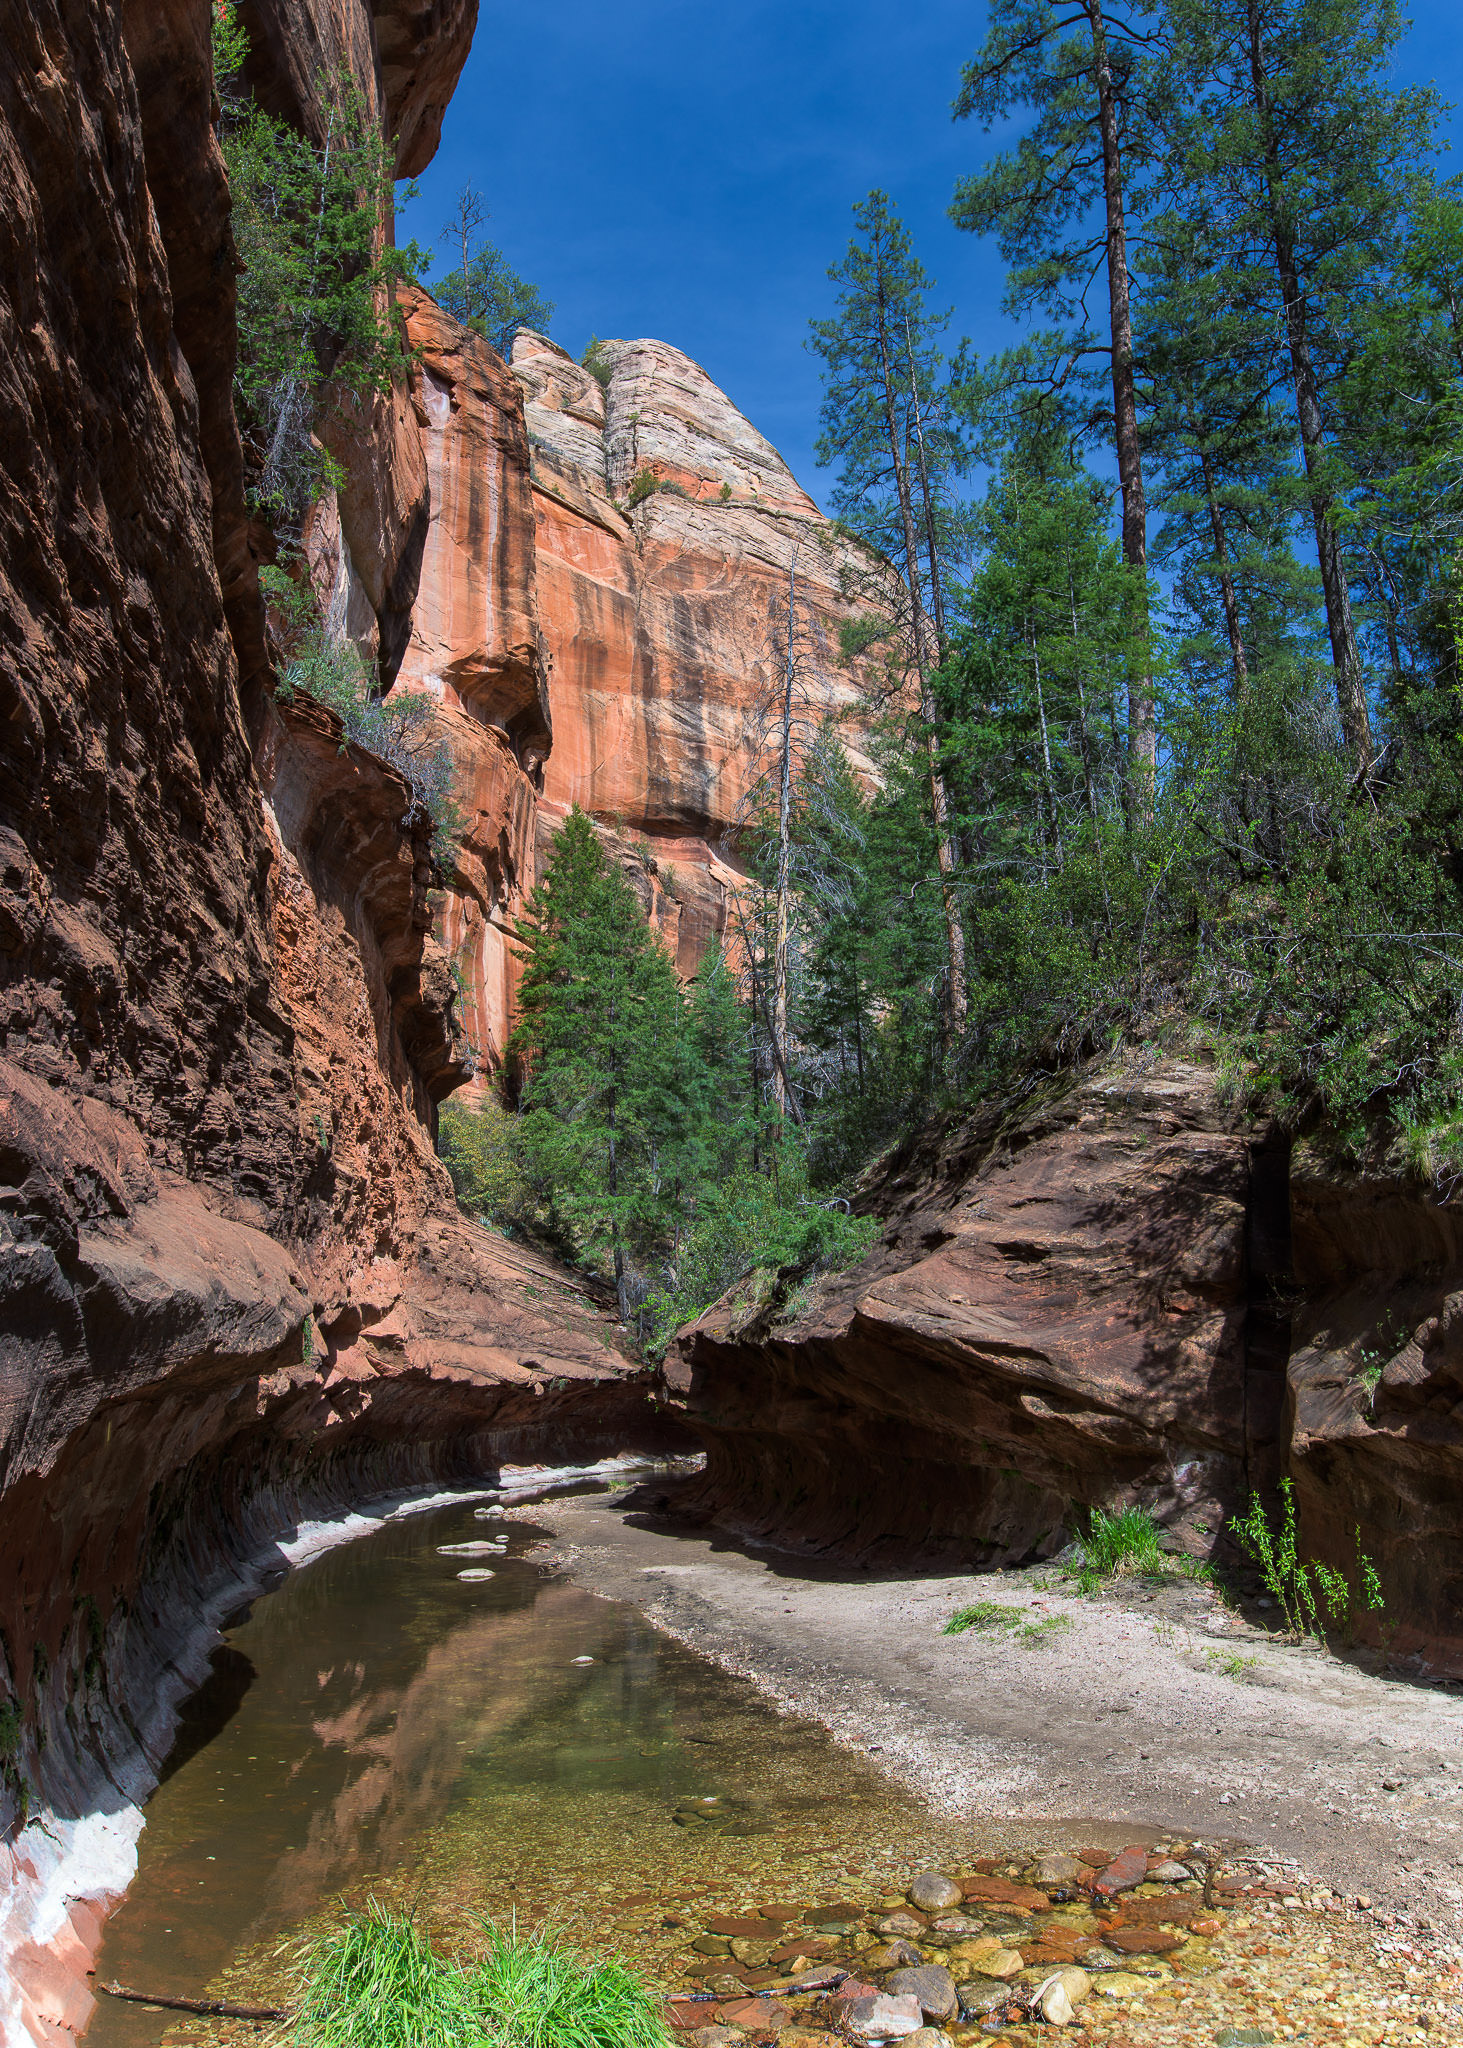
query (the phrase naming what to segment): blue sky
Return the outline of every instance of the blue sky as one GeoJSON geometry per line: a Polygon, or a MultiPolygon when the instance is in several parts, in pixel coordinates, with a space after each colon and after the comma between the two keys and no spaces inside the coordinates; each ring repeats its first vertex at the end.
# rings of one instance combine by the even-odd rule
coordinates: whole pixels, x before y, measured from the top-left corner
{"type": "MultiPolygon", "coordinates": [[[[443,144],[398,232],[432,244],[464,181],[480,188],[492,213],[487,232],[557,305],[553,337],[577,355],[591,336],[658,336],[694,357],[781,451],[802,483],[822,499],[830,479],[812,463],[819,400],[818,365],[803,346],[809,317],[827,312],[832,295],[825,272],[848,243],[851,205],[876,184],[890,191],[955,317],[951,330],[990,348],[1004,339],[1001,266],[993,246],[956,231],[945,216],[954,182],[989,147],[975,124],[949,118],[961,66],[982,37],[985,9],[969,0],[617,0],[561,0],[509,7],[485,0],[472,53],[445,122],[443,144]]],[[[1421,0],[1402,51],[1401,78],[1435,82],[1449,102],[1463,101],[1463,8],[1458,0],[1421,0]]]]}

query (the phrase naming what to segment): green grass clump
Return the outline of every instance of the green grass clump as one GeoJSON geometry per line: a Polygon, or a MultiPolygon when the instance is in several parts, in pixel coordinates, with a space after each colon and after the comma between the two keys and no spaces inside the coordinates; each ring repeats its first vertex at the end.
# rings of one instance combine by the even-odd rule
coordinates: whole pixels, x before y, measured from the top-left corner
{"type": "Polygon", "coordinates": [[[617,1960],[587,1966],[547,1937],[513,1937],[489,1926],[487,1952],[474,1968],[472,1979],[488,2039],[517,2048],[666,2048],[668,2038],[658,1999],[637,1974],[617,1960]]]}
{"type": "Polygon", "coordinates": [[[616,1960],[587,1965],[548,1936],[507,1933],[484,1922],[486,1949],[476,1960],[441,1959],[411,1916],[391,1913],[373,1904],[324,1938],[313,1951],[295,2029],[300,2048],[670,2048],[658,1997],[635,1973],[616,1960]]]}
{"type": "Polygon", "coordinates": [[[968,1631],[1019,1627],[1024,1619],[1024,1609],[987,1601],[962,1607],[953,1614],[942,1629],[941,1634],[954,1635],[968,1631]]]}
{"type": "Polygon", "coordinates": [[[1028,1618],[1028,1611],[1021,1607],[986,1601],[959,1608],[942,1627],[942,1634],[953,1635],[973,1630],[1008,1630],[1014,1639],[1027,1647],[1041,1645],[1072,1626],[1071,1619],[1068,1615],[1053,1615],[1034,1620],[1028,1618]]]}
{"type": "Polygon", "coordinates": [[[1025,1622],[1016,1633],[1016,1639],[1026,1647],[1036,1647],[1048,1642],[1073,1626],[1072,1619],[1068,1614],[1049,1615],[1039,1620],[1025,1622]]]}
{"type": "Polygon", "coordinates": [[[1121,1572],[1160,1575],[1168,1568],[1168,1561],[1159,1548],[1159,1529],[1149,1510],[1132,1506],[1112,1515],[1097,1507],[1091,1511],[1089,1527],[1083,1538],[1083,1576],[1090,1574],[1107,1579],[1121,1572]]]}

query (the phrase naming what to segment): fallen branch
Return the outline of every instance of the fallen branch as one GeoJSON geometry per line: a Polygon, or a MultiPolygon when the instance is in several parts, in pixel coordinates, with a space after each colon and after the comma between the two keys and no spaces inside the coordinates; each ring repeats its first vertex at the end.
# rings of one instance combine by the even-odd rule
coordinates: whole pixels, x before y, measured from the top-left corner
{"type": "Polygon", "coordinates": [[[98,1988],[115,1999],[206,2016],[268,2022],[282,2021],[293,2016],[291,2009],[272,2007],[245,2007],[218,2000],[194,1999],[145,1993],[113,1981],[100,1984],[98,1988]]]}

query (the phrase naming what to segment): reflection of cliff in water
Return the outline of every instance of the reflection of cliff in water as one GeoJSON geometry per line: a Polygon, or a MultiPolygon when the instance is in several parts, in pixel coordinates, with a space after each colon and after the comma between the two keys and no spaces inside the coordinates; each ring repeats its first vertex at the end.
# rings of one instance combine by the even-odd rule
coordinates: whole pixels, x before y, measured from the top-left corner
{"type": "MultiPolygon", "coordinates": [[[[653,1630],[640,1615],[545,1576],[523,1556],[538,1534],[461,1503],[401,1522],[314,1559],[238,1621],[148,1811],[137,1881],[107,1929],[98,1976],[190,1997],[231,1984],[274,1995],[281,1987],[278,1941],[367,1896],[420,1907],[431,1924],[471,1938],[474,1914],[593,1931],[657,1967],[679,1940],[659,1908],[635,1931],[605,1921],[637,1885],[723,1890],[785,1858],[863,1836],[871,1826],[925,1827],[924,1811],[808,1725],[779,1715],[752,1690],[653,1630]]],[[[88,2048],[142,2048],[176,2022],[104,2001],[88,2032],[88,2048]]]]}

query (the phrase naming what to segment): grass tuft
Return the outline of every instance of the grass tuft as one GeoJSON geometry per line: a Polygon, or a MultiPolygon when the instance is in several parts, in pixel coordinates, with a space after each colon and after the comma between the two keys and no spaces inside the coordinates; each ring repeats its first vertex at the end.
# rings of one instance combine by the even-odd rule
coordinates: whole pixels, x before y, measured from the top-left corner
{"type": "Polygon", "coordinates": [[[987,1601],[972,1604],[958,1609],[943,1626],[941,1633],[947,1635],[961,1634],[967,1631],[1018,1627],[1024,1619],[1024,1609],[987,1601]]]}
{"type": "Polygon", "coordinates": [[[1159,1529],[1149,1511],[1140,1507],[1130,1507],[1112,1515],[1097,1507],[1091,1511],[1088,1530],[1082,1539],[1084,1571],[1103,1577],[1111,1577],[1121,1572],[1161,1576],[1169,1566],[1159,1546],[1159,1529]]]}
{"type": "Polygon", "coordinates": [[[312,1952],[295,2030],[300,2048],[670,2048],[658,1997],[634,1972],[616,1960],[588,1965],[547,1935],[519,1936],[484,1923],[486,1949],[475,1961],[439,1958],[412,1916],[389,1912],[373,1903],[323,1939],[312,1952]]]}

